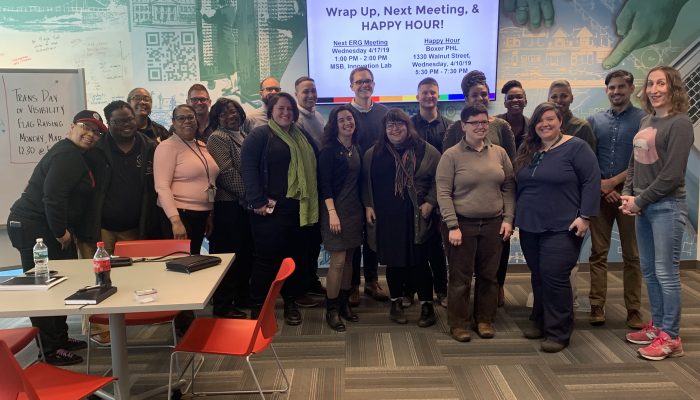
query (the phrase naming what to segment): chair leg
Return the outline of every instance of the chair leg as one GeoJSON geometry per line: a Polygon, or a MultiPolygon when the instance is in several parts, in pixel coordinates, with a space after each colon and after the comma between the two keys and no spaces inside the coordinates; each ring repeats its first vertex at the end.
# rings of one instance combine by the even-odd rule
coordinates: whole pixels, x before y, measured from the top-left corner
{"type": "Polygon", "coordinates": [[[270,349],[272,350],[275,360],[280,371],[281,372],[285,382],[285,386],[284,389],[279,389],[274,392],[285,393],[289,390],[290,386],[290,383],[286,374],[283,368],[276,352],[273,345],[271,343],[270,345],[270,349]]]}
{"type": "Polygon", "coordinates": [[[89,320],[89,316],[88,318],[88,322],[86,342],[87,342],[86,359],[86,373],[90,375],[90,371],[91,349],[91,323],[89,320]]]}
{"type": "Polygon", "coordinates": [[[255,373],[253,369],[252,365],[250,361],[250,358],[252,354],[249,354],[245,359],[249,369],[253,377],[255,383],[258,389],[258,392],[263,400],[265,400],[265,397],[262,389],[255,373]]]}

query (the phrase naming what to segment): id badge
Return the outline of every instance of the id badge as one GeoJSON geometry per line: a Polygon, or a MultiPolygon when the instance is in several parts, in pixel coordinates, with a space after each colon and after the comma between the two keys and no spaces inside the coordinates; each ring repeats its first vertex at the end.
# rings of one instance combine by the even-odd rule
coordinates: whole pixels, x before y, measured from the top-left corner
{"type": "Polygon", "coordinates": [[[211,204],[212,203],[215,201],[216,191],[216,187],[212,185],[206,191],[208,196],[208,200],[211,204]]]}

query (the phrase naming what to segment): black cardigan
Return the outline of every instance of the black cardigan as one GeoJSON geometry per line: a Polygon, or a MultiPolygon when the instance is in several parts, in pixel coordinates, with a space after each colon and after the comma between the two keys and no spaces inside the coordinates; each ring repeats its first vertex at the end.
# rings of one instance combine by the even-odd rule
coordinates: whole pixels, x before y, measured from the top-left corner
{"type": "MultiPolygon", "coordinates": [[[[348,174],[349,166],[347,155],[347,150],[338,140],[334,140],[324,146],[320,153],[318,165],[319,195],[321,200],[332,198],[334,199],[341,191],[348,174]]],[[[354,144],[355,148],[359,150],[356,144],[354,144]]]]}

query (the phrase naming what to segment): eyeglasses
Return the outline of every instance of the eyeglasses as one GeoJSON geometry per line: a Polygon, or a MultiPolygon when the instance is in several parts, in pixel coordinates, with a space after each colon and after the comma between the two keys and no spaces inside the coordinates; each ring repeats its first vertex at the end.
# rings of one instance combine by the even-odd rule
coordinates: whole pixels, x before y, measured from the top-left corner
{"type": "Polygon", "coordinates": [[[152,98],[149,96],[136,95],[136,96],[131,97],[131,101],[137,102],[143,102],[150,103],[152,102],[152,98]]]}
{"type": "Polygon", "coordinates": [[[385,126],[386,128],[386,130],[398,129],[402,127],[404,127],[407,125],[403,122],[387,122],[385,126]]]}
{"type": "Polygon", "coordinates": [[[135,121],[135,117],[126,117],[122,118],[112,118],[109,122],[110,124],[115,125],[124,125],[135,121]]]}
{"type": "Polygon", "coordinates": [[[480,121],[467,121],[463,123],[473,126],[471,127],[475,127],[480,126],[485,127],[489,125],[489,121],[487,120],[484,120],[480,121]]]}
{"type": "Polygon", "coordinates": [[[195,116],[193,115],[179,115],[172,118],[176,121],[181,123],[184,122],[190,122],[195,120],[195,116]]]}
{"type": "Polygon", "coordinates": [[[360,79],[362,80],[357,80],[352,83],[356,85],[359,86],[360,86],[373,83],[373,80],[371,79],[360,79]]]}
{"type": "Polygon", "coordinates": [[[86,130],[95,135],[100,136],[103,134],[96,128],[85,123],[79,122],[75,124],[79,126],[83,129],[86,130]]]}
{"type": "Polygon", "coordinates": [[[211,100],[210,99],[205,97],[193,97],[189,99],[191,103],[206,103],[211,100]]]}

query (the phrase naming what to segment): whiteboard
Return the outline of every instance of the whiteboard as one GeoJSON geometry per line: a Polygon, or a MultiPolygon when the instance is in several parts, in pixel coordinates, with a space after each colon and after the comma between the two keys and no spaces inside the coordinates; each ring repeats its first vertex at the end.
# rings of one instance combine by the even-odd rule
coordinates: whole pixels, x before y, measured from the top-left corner
{"type": "Polygon", "coordinates": [[[86,108],[85,74],[83,69],[0,69],[0,225],[5,225],[11,207],[15,200],[19,198],[38,162],[53,144],[64,138],[70,129],[73,116],[78,112],[86,108]]]}

